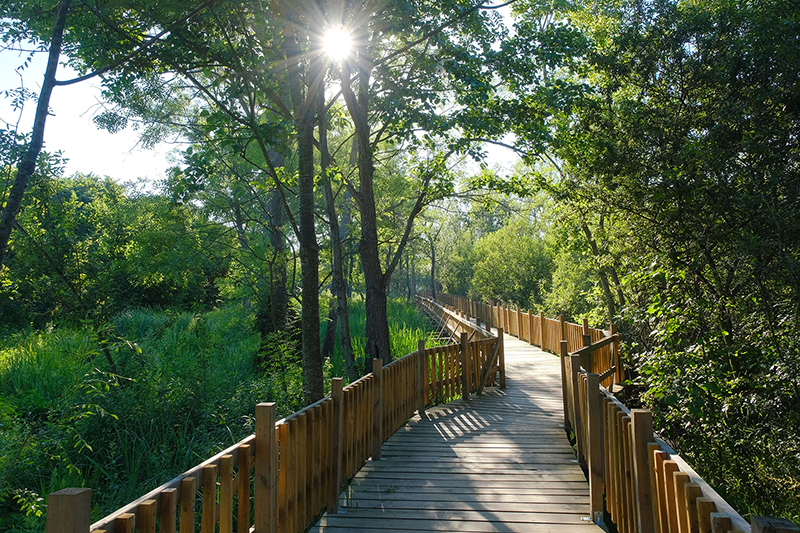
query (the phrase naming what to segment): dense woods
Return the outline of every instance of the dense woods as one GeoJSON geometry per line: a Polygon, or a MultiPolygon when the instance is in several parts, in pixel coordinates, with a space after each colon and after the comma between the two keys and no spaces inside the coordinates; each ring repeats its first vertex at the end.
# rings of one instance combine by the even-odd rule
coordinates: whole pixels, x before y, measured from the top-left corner
{"type": "Polygon", "coordinates": [[[4,53],[35,49],[51,58],[40,94],[12,90],[16,106],[39,106],[32,132],[7,122],[0,132],[0,529],[12,531],[42,530],[43,496],[66,486],[96,486],[100,514],[252,431],[252,405],[269,398],[285,413],[324,395],[324,377],[357,378],[375,357],[388,361],[416,348],[416,338],[427,335],[425,321],[404,305],[416,291],[441,292],[503,302],[599,325],[618,324],[627,361],[628,395],[655,412],[658,429],[740,512],[800,519],[800,353],[800,256],[800,15],[790,1],[669,0],[620,2],[515,0],[508,6],[466,0],[377,2],[343,1],[72,2],[4,1],[0,13],[4,53]],[[180,138],[176,164],[161,183],[142,188],[89,173],[65,176],[56,138],[42,145],[51,90],[92,79],[102,84],[105,106],[94,122],[111,133],[135,124],[146,147],[166,138],[180,138]],[[513,173],[486,166],[487,149],[494,144],[519,158],[513,173]],[[324,43],[328,32],[341,29],[352,41],[334,56],[324,43]],[[57,77],[59,60],[80,73],[74,80],[57,77]]]}

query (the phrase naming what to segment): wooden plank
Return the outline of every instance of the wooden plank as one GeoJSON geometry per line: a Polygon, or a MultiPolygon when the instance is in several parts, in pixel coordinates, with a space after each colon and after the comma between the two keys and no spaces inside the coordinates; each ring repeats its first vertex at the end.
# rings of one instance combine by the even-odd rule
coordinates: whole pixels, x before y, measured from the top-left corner
{"type": "Polygon", "coordinates": [[[203,469],[202,478],[202,492],[203,490],[202,500],[201,533],[215,533],[216,527],[216,482],[218,469],[216,465],[208,465],[203,469]]]}
{"type": "MultiPolygon", "coordinates": [[[[483,394],[466,402],[462,400],[426,410],[423,417],[416,416],[382,445],[382,461],[368,461],[353,479],[347,492],[338,503],[347,513],[328,514],[310,531],[431,531],[442,530],[467,531],[575,531],[576,527],[599,529],[585,518],[589,518],[588,484],[579,466],[572,461],[571,450],[563,429],[562,401],[559,397],[560,359],[540,352],[532,357],[528,344],[509,337],[506,351],[510,388],[501,393],[495,388],[484,388],[483,394]],[[528,368],[526,377],[516,373],[519,368],[528,368]],[[526,352],[516,352],[519,345],[526,345],[526,352]]],[[[461,393],[462,367],[459,346],[431,352],[430,361],[435,362],[431,382],[441,396],[455,394],[461,393]]],[[[403,413],[403,363],[396,363],[400,377],[397,396],[401,400],[392,412],[403,413]]],[[[481,355],[477,346],[471,360],[478,361],[481,355]]],[[[409,375],[418,373],[420,366],[416,364],[409,375]]]]}
{"type": "Polygon", "coordinates": [[[155,500],[148,500],[140,504],[137,515],[138,521],[137,531],[140,533],[156,533],[157,501],[155,500]]]}
{"type": "Polygon", "coordinates": [[[343,426],[344,416],[342,399],[343,393],[343,378],[333,378],[331,385],[332,410],[331,417],[331,477],[328,496],[327,509],[329,513],[336,513],[338,510],[338,498],[343,480],[343,426]]]}
{"type": "Polygon", "coordinates": [[[298,529],[306,524],[306,520],[310,517],[311,509],[307,509],[312,502],[309,502],[309,492],[313,483],[310,479],[313,475],[312,467],[309,463],[309,456],[310,452],[308,448],[309,432],[311,427],[315,422],[313,418],[316,409],[307,411],[303,415],[298,417],[296,441],[297,502],[296,509],[296,522],[298,525],[298,529]]]}
{"type": "Polygon", "coordinates": [[[255,459],[255,480],[254,501],[255,519],[254,523],[255,533],[275,533],[277,529],[277,450],[275,445],[276,441],[276,410],[275,403],[261,403],[256,406],[255,459]]]}
{"type": "Polygon", "coordinates": [[[678,532],[678,510],[676,506],[676,499],[675,478],[674,474],[678,472],[678,465],[674,461],[668,460],[663,462],[665,484],[666,488],[665,492],[667,503],[667,514],[669,526],[671,532],[678,532]]]}
{"type": "Polygon", "coordinates": [[[233,533],[233,497],[234,493],[233,478],[233,458],[230,454],[220,458],[220,483],[219,506],[219,533],[233,533]]]}
{"type": "Polygon", "coordinates": [[[692,533],[698,533],[699,529],[697,506],[697,499],[702,497],[702,491],[699,485],[691,482],[684,485],[685,508],[686,520],[688,524],[688,530],[692,533]]]}
{"type": "Polygon", "coordinates": [[[175,533],[176,529],[177,515],[177,490],[174,488],[164,489],[160,496],[159,503],[159,527],[160,533],[175,533]]]}
{"type": "Polygon", "coordinates": [[[116,518],[114,522],[114,533],[134,533],[135,529],[136,519],[136,515],[132,513],[123,513],[116,518]]]}
{"type": "MultiPolygon", "coordinates": [[[[280,531],[285,531],[284,527],[289,521],[289,506],[288,502],[289,492],[289,471],[290,467],[289,460],[289,424],[284,422],[278,425],[277,430],[279,465],[278,469],[277,504],[277,524],[281,526],[280,531]]],[[[258,509],[258,503],[256,500],[256,512],[258,509]]]]}
{"type": "Polygon", "coordinates": [[[679,533],[690,533],[688,518],[686,511],[686,502],[685,485],[690,484],[690,476],[684,472],[678,471],[673,474],[673,482],[675,493],[675,504],[676,508],[679,533]]]}
{"type": "Polygon", "coordinates": [[[180,493],[180,533],[195,533],[195,510],[194,510],[196,499],[196,479],[193,477],[188,477],[181,480],[180,493]]]}
{"type": "Polygon", "coordinates": [[[238,495],[237,512],[237,531],[249,531],[250,527],[250,489],[251,469],[249,465],[250,445],[243,445],[239,447],[239,453],[237,463],[237,491],[238,495]]]}
{"type": "Polygon", "coordinates": [[[636,523],[638,533],[654,533],[651,485],[651,473],[650,457],[647,447],[653,436],[652,412],[642,409],[631,410],[632,450],[633,460],[634,486],[637,518],[636,523]]]}

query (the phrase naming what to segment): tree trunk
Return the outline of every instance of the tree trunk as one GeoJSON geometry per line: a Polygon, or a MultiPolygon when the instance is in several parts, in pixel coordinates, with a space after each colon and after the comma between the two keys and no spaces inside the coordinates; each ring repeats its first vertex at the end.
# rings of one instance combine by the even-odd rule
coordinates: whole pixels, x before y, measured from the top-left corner
{"type": "Polygon", "coordinates": [[[616,315],[616,305],[611,291],[607,273],[602,261],[599,249],[590,229],[584,217],[581,213],[580,218],[581,227],[589,244],[598,266],[598,273],[606,302],[609,316],[609,322],[613,322],[616,315]]]}
{"type": "MultiPolygon", "coordinates": [[[[286,326],[288,307],[287,276],[285,255],[285,243],[282,229],[284,222],[283,202],[280,193],[276,190],[271,190],[267,204],[268,228],[270,244],[273,250],[273,259],[270,270],[270,318],[275,331],[283,330],[286,326]]],[[[270,152],[270,157],[275,168],[284,167],[285,161],[281,154],[270,152]]]]}
{"type": "Polygon", "coordinates": [[[332,302],[329,308],[328,317],[327,317],[325,334],[322,340],[321,353],[323,359],[330,358],[333,354],[335,342],[335,334],[338,323],[338,307],[336,303],[332,302]]]}
{"type": "Polygon", "coordinates": [[[368,119],[369,103],[369,60],[366,55],[365,45],[358,46],[358,98],[351,89],[349,65],[345,61],[342,74],[342,91],[349,113],[353,120],[358,144],[359,198],[361,217],[361,233],[359,248],[365,280],[366,335],[365,356],[365,372],[370,369],[374,358],[381,358],[386,365],[391,359],[387,309],[386,280],[381,268],[377,227],[377,219],[374,192],[374,167],[368,119]]]}
{"type": "Polygon", "coordinates": [[[365,369],[371,368],[371,359],[381,358],[385,364],[391,361],[387,306],[386,283],[381,267],[377,229],[377,220],[373,184],[374,171],[371,150],[360,146],[359,157],[359,173],[361,189],[361,236],[359,248],[365,280],[366,334],[365,359],[365,369]]]}
{"type": "Polygon", "coordinates": [[[14,183],[6,200],[6,205],[0,220],[0,268],[3,265],[6,249],[30,179],[35,171],[36,162],[43,146],[44,129],[49,108],[49,101],[56,81],[55,77],[59,61],[67,15],[71,4],[71,0],[61,0],[59,3],[50,46],[47,66],[42,87],[37,104],[31,141],[23,160],[19,163],[14,183]]]}
{"type": "MultiPolygon", "coordinates": [[[[333,257],[331,290],[336,300],[336,315],[335,320],[329,323],[328,330],[333,334],[334,326],[338,323],[342,353],[346,366],[346,370],[351,383],[357,379],[354,362],[349,323],[349,309],[347,295],[347,285],[344,277],[343,254],[342,243],[329,170],[330,162],[327,139],[327,115],[325,109],[325,102],[324,87],[321,86],[318,92],[318,103],[317,107],[318,119],[321,171],[326,207],[326,211],[329,223],[332,252],[333,257]]],[[[326,332],[326,342],[329,336],[326,332]]],[[[333,344],[331,341],[331,353],[333,344]]]]}
{"type": "MultiPolygon", "coordinates": [[[[298,238],[300,250],[302,298],[301,325],[304,390],[307,403],[312,403],[324,397],[323,380],[323,364],[320,347],[319,295],[318,289],[319,275],[319,249],[316,239],[314,201],[314,164],[313,139],[315,87],[309,87],[306,95],[303,94],[302,79],[298,38],[292,29],[286,29],[285,33],[287,50],[286,56],[290,63],[287,72],[291,95],[293,113],[297,132],[298,183],[298,210],[299,230],[298,238]]],[[[291,28],[296,27],[290,19],[291,28]]]]}

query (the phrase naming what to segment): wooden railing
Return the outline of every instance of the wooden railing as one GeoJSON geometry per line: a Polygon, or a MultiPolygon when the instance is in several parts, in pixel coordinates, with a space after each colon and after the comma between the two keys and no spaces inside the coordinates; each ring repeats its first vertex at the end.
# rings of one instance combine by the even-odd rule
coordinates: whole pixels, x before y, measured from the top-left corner
{"type": "Polygon", "coordinates": [[[590,371],[603,375],[602,385],[610,388],[614,383],[622,383],[624,379],[624,372],[619,349],[619,336],[613,337],[617,328],[612,324],[608,330],[590,328],[586,319],[581,325],[565,322],[563,315],[554,319],[545,317],[543,313],[536,314],[531,310],[526,311],[500,303],[479,302],[462,297],[438,293],[436,301],[459,316],[474,317],[477,324],[485,324],[487,331],[496,326],[503,328],[505,332],[529,343],[556,354],[561,354],[561,342],[566,340],[568,351],[572,352],[607,337],[612,336],[614,340],[591,352],[591,358],[584,361],[590,371]]]}
{"type": "MultiPolygon", "coordinates": [[[[450,338],[459,343],[459,357],[446,353],[452,347],[444,347],[445,353],[436,354],[435,349],[430,353],[432,365],[434,360],[440,360],[439,365],[450,366],[460,375],[464,375],[461,396],[465,398],[469,396],[464,391],[480,393],[486,384],[498,381],[501,388],[505,388],[506,384],[502,328],[498,329],[500,333],[496,336],[476,322],[472,322],[466,312],[460,312],[442,305],[426,297],[417,296],[416,301],[419,307],[432,317],[443,330],[447,332],[450,338]]],[[[439,401],[446,401],[451,397],[445,391],[444,396],[436,396],[439,401]]],[[[441,395],[443,391],[439,390],[436,394],[441,395]]]]}
{"type": "MultiPolygon", "coordinates": [[[[459,332],[460,343],[428,348],[420,341],[418,350],[382,367],[382,360],[374,360],[372,372],[345,387],[341,378],[333,378],[328,396],[277,422],[275,403],[260,403],[255,408],[255,433],[91,525],[91,489],[67,489],[50,494],[48,500],[47,533],[195,533],[197,524],[201,533],[246,533],[303,532],[322,512],[337,513],[340,491],[369,458],[380,459],[382,444],[417,411],[422,412],[427,404],[446,402],[459,397],[468,399],[471,392],[479,392],[499,375],[501,384],[505,381],[502,336],[485,335],[479,327],[469,332],[465,321],[451,317],[449,327],[459,332]]],[[[430,303],[434,313],[440,306],[430,303]]]]}
{"type": "Polygon", "coordinates": [[[639,409],[630,410],[601,384],[602,375],[586,371],[584,364],[590,354],[611,342],[613,337],[606,338],[568,354],[566,341],[562,341],[562,380],[566,385],[563,390],[565,410],[565,424],[574,431],[579,462],[586,466],[590,485],[590,506],[595,522],[602,522],[604,507],[621,533],[750,532],[751,526],[726,502],[666,443],[654,434],[652,413],[648,410],[639,409]]]}

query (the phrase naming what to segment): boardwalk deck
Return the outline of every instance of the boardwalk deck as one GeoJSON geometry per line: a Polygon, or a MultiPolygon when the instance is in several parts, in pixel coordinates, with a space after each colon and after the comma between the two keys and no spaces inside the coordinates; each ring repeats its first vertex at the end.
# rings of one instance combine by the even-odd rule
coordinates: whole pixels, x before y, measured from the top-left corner
{"type": "Polygon", "coordinates": [[[312,532],[377,531],[541,532],[600,531],[589,519],[588,485],[564,433],[559,359],[506,334],[504,341],[508,386],[505,390],[487,389],[481,397],[473,396],[469,402],[458,401],[428,410],[421,420],[417,415],[383,444],[383,460],[367,462],[342,498],[341,513],[323,516],[312,532]]]}

